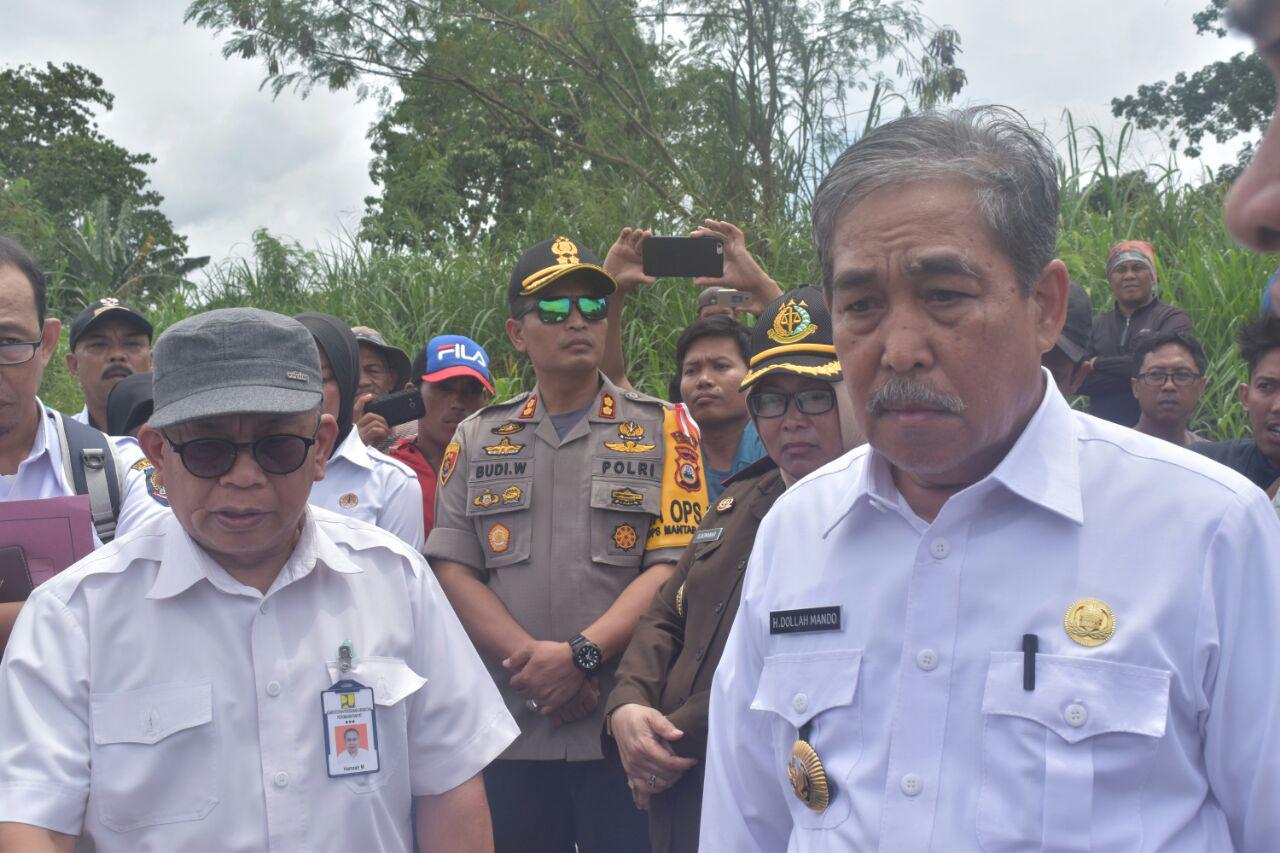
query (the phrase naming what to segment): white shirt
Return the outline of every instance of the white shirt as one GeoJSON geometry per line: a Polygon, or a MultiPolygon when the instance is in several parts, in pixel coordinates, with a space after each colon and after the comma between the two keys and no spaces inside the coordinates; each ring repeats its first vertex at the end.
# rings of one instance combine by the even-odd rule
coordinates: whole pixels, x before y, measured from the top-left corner
{"type": "Polygon", "coordinates": [[[422,493],[416,473],[405,464],[365,445],[354,428],[327,462],[324,480],[313,484],[310,503],[343,515],[360,519],[393,533],[418,551],[422,551],[425,541],[422,493]]]}
{"type": "MultiPolygon", "coordinates": [[[[76,495],[74,485],[68,481],[62,462],[62,450],[53,411],[45,408],[37,399],[38,409],[47,415],[41,419],[31,450],[20,464],[6,496],[6,500],[31,500],[76,495]]],[[[162,488],[154,482],[153,469],[135,441],[112,438],[111,443],[116,455],[122,486],[119,516],[117,520],[117,535],[122,535],[158,517],[168,517],[172,514],[162,488]]],[[[93,531],[95,548],[102,543],[93,531]]]]}
{"type": "Polygon", "coordinates": [[[86,425],[90,425],[90,416],[86,405],[79,413],[69,416],[74,420],[86,425]]]}
{"type": "Polygon", "coordinates": [[[82,836],[80,847],[105,852],[142,850],[412,850],[411,797],[444,793],[475,775],[517,736],[518,729],[422,556],[378,529],[312,507],[295,551],[266,595],[235,580],[186,534],[175,518],[114,541],[35,590],[21,612],[0,669],[0,818],[82,836]],[[338,647],[350,640],[354,666],[346,675],[373,689],[381,770],[371,775],[329,778],[321,692],[338,680],[338,647]]]}
{"type": "Polygon", "coordinates": [[[887,461],[868,446],[853,451],[807,477],[780,497],[759,529],[744,582],[741,604],[712,687],[701,840],[705,852],[763,850],[1216,850],[1271,848],[1280,836],[1280,651],[1275,635],[1280,605],[1280,527],[1263,493],[1236,473],[1191,452],[1071,410],[1050,381],[1044,401],[1013,448],[990,475],[948,500],[932,525],[915,516],[893,484],[887,461]],[[789,785],[785,766],[802,724],[837,791],[824,813],[807,809],[789,785]],[[1078,645],[1063,628],[1068,607],[1083,598],[1100,599],[1114,613],[1114,636],[1094,648],[1078,645]],[[839,605],[840,630],[771,634],[771,613],[839,605]],[[1038,635],[1035,690],[1023,690],[1022,635],[1038,635]]]}

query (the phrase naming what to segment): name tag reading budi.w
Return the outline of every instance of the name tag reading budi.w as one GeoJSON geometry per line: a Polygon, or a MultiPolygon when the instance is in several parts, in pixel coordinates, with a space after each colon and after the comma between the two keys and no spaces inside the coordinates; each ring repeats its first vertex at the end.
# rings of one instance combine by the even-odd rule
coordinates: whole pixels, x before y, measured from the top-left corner
{"type": "Polygon", "coordinates": [[[841,630],[841,606],[827,606],[781,611],[772,611],[769,616],[770,634],[778,634],[799,633],[841,630]]]}

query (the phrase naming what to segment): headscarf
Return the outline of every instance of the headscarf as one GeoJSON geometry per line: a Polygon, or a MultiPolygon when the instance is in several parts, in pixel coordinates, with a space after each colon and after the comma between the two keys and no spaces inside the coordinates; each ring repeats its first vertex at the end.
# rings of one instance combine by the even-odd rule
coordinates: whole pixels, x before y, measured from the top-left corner
{"type": "Polygon", "coordinates": [[[338,433],[331,456],[336,452],[351,431],[353,424],[353,411],[359,378],[360,361],[358,343],[354,334],[348,325],[332,315],[311,312],[298,315],[294,318],[310,331],[320,350],[328,359],[340,391],[340,399],[338,417],[338,433]]]}
{"type": "Polygon", "coordinates": [[[1157,276],[1156,269],[1154,247],[1149,243],[1141,241],[1132,240],[1115,243],[1109,251],[1106,264],[1107,273],[1108,277],[1116,265],[1128,261],[1135,261],[1145,264],[1151,271],[1153,278],[1157,276]]]}
{"type": "Polygon", "coordinates": [[[153,410],[152,372],[144,372],[129,375],[116,384],[109,393],[107,401],[107,433],[111,436],[126,436],[149,419],[153,410]]]}

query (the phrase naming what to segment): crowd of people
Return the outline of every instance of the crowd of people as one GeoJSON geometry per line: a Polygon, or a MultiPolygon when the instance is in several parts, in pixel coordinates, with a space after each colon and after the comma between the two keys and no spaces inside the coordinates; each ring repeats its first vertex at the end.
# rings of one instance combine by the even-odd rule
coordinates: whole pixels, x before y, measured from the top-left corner
{"type": "MultiPolygon", "coordinates": [[[[891,849],[1266,849],[1279,833],[1280,655],[1269,642],[1280,607],[1280,323],[1266,282],[1260,314],[1238,323],[1249,438],[1213,442],[1194,418],[1210,377],[1191,315],[1161,299],[1156,247],[1132,238],[1097,260],[1115,300],[1098,312],[1055,254],[1059,185],[1050,144],[1014,112],[977,107],[907,116],[870,131],[832,164],[813,201],[813,236],[822,282],[783,288],[755,261],[738,226],[710,219],[691,236],[721,242],[724,276],[698,279],[697,319],[678,336],[666,401],[637,391],[628,380],[621,330],[628,296],[644,285],[644,229],[625,227],[602,259],[573,237],[556,234],[512,260],[506,337],[537,379],[527,392],[497,401],[486,342],[440,328],[412,357],[354,318],[237,308],[200,312],[156,334],[146,314],[114,298],[91,303],[71,323],[66,367],[83,388],[84,409],[68,416],[43,405],[37,390],[61,335],[39,263],[15,241],[0,236],[0,507],[13,527],[67,497],[87,505],[87,557],[14,595],[45,557],[39,541],[0,545],[0,849],[665,851],[891,849]]],[[[1227,202],[1232,233],[1254,250],[1280,250],[1280,141],[1268,136],[1227,202]]],[[[1263,44],[1280,19],[1251,6],[1234,14],[1263,44]]]]}

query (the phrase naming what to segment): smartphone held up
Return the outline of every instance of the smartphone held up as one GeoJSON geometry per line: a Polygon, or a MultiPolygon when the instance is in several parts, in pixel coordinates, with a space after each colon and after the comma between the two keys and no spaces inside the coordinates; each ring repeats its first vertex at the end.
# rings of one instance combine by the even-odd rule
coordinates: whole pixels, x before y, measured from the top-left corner
{"type": "Polygon", "coordinates": [[[656,277],[721,278],[724,273],[724,245],[722,240],[706,237],[661,237],[651,236],[645,238],[642,245],[643,272],[647,276],[656,277]]]}

